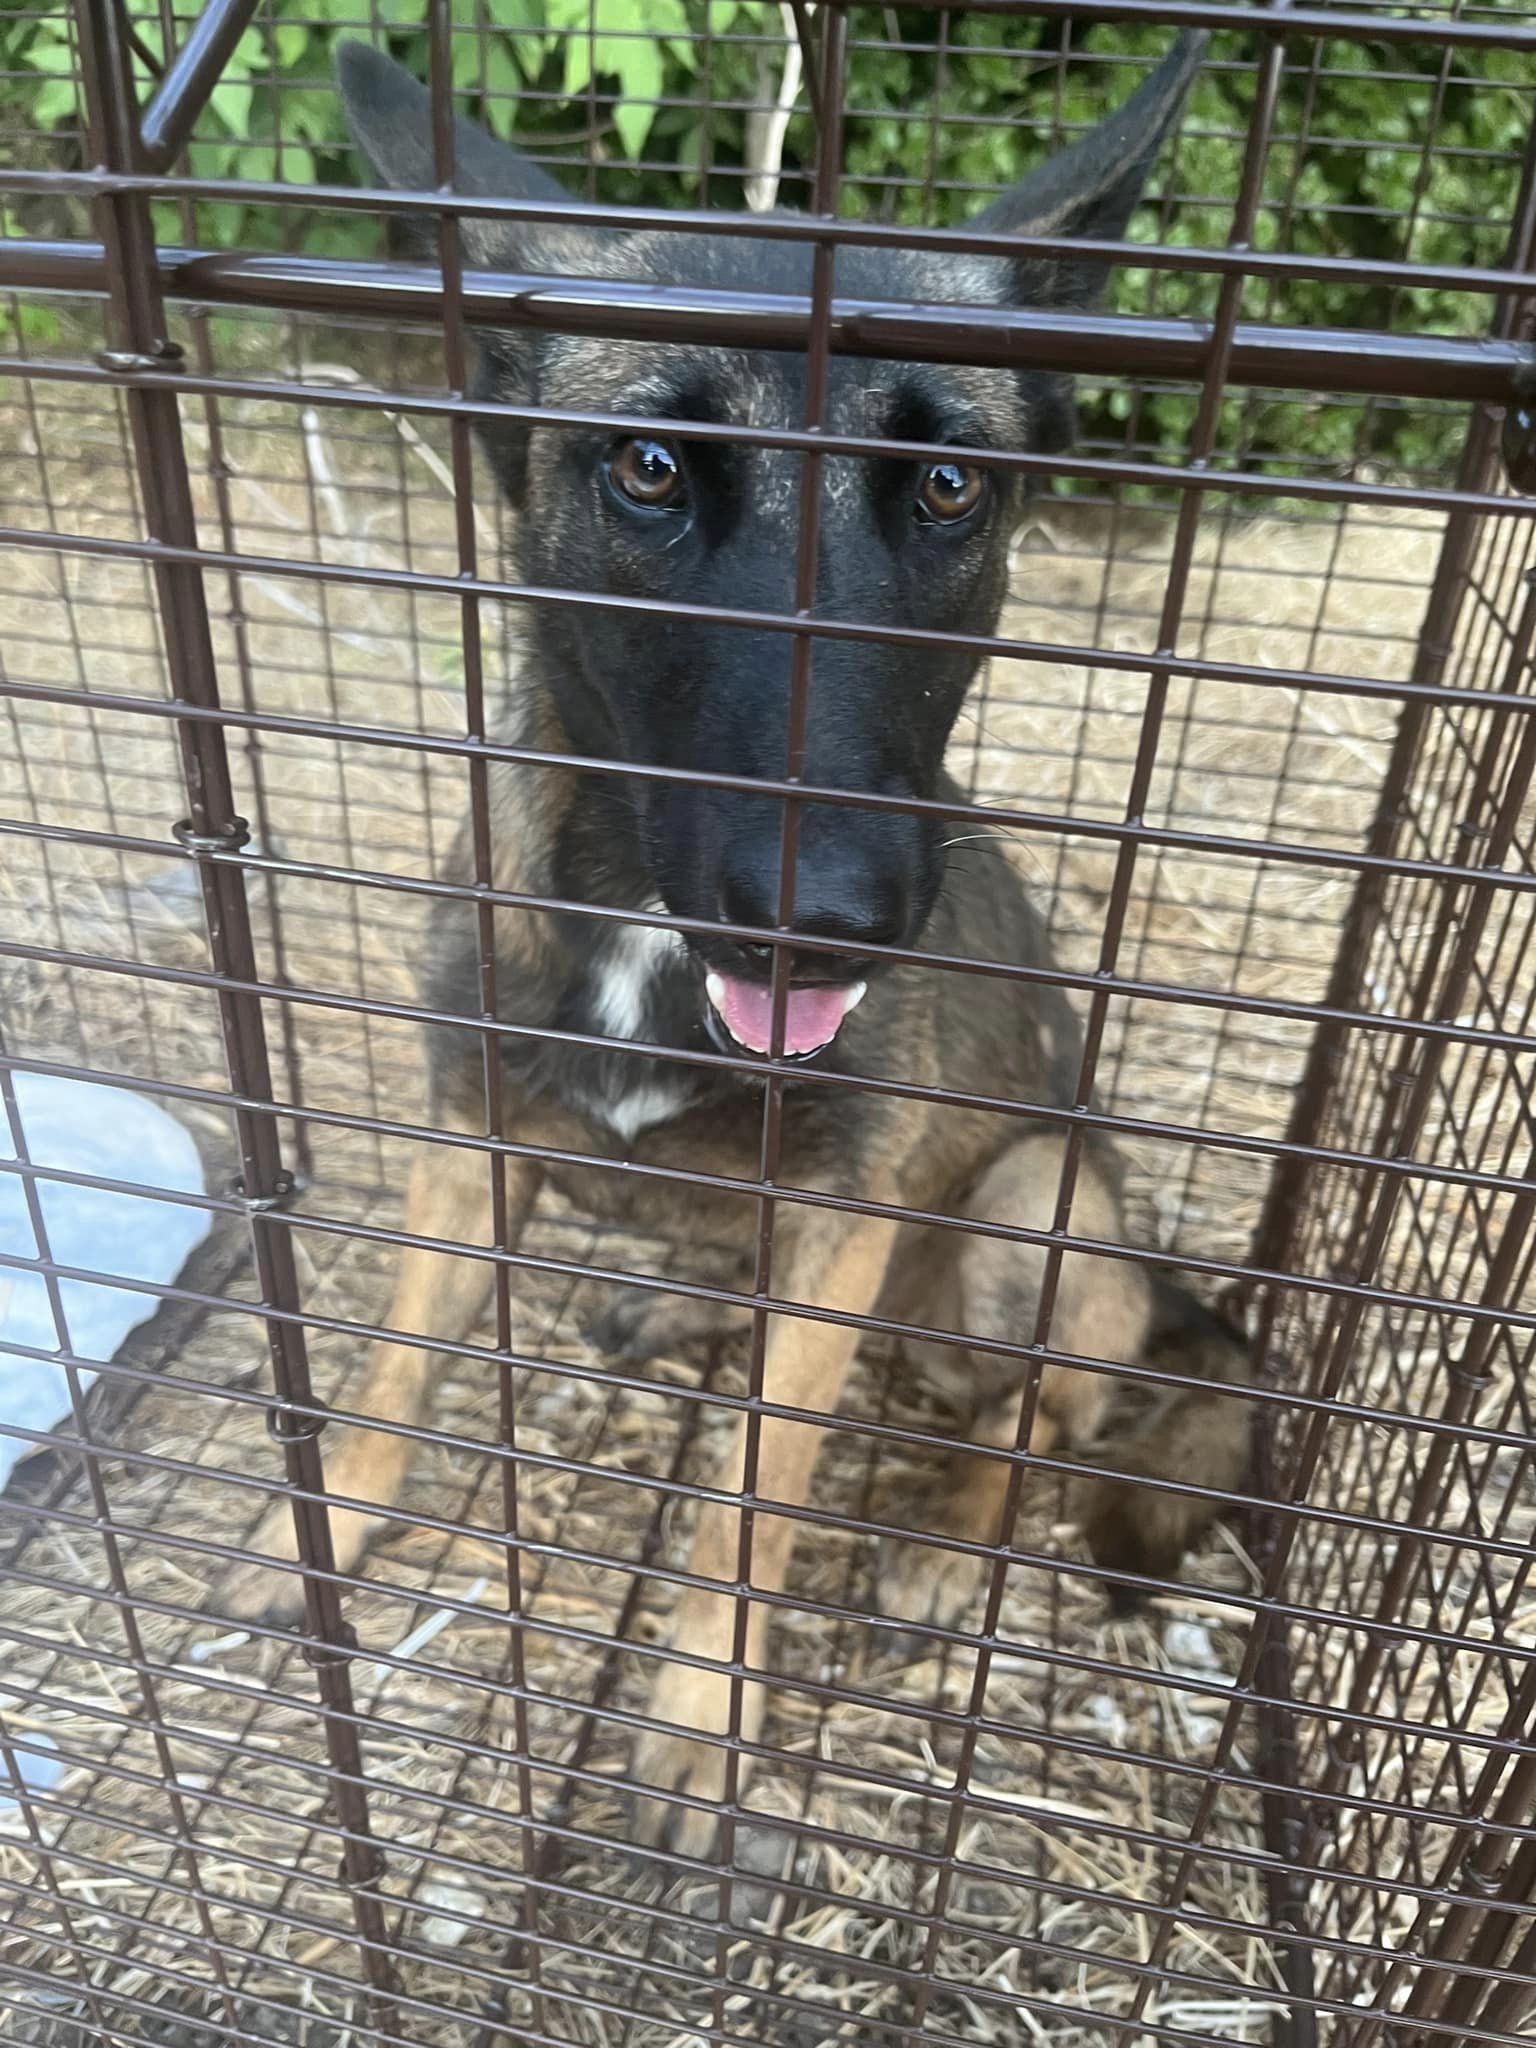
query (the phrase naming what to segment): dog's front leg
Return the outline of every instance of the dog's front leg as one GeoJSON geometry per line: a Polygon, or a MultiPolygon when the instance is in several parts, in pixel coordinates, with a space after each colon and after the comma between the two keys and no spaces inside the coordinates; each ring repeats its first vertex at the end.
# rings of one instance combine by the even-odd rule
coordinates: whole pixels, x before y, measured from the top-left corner
{"type": "MultiPolygon", "coordinates": [[[[402,1253],[386,1324],[390,1330],[459,1344],[473,1332],[493,1286],[494,1267],[488,1259],[447,1255],[412,1245],[402,1253]]],[[[403,1229],[413,1236],[464,1245],[491,1245],[490,1168],[485,1154],[476,1148],[434,1146],[421,1150],[411,1173],[403,1229]]],[[[267,1559],[293,1563],[298,1557],[293,1513],[286,1501],[277,1500],[251,1542],[259,1560],[232,1569],[217,1588],[213,1605],[230,1618],[296,1622],[304,1611],[304,1581],[298,1572],[273,1570],[267,1559]]],[[[389,1428],[328,1431],[321,1441],[327,1493],[370,1502],[387,1511],[399,1498],[413,1446],[407,1437],[389,1428]]],[[[411,1427],[424,1418],[437,1361],[427,1346],[383,1340],[373,1345],[355,1409],[376,1422],[411,1427]]],[[[329,1516],[335,1566],[351,1572],[381,1525],[381,1515],[337,1508],[329,1516]]],[[[539,1168],[532,1162],[510,1158],[506,1163],[508,1243],[515,1246],[538,1188],[539,1168]]]]}
{"type": "MultiPolygon", "coordinates": [[[[698,1740],[686,1731],[722,1736],[729,1732],[731,1681],[727,1674],[669,1661],[654,1686],[649,1713],[671,1727],[644,1735],[636,1747],[634,1774],[646,1783],[718,1803],[726,1786],[726,1749],[698,1740]]],[[[888,1221],[801,1211],[774,1292],[843,1313],[867,1314],[879,1298],[896,1227],[888,1221]]],[[[764,1400],[772,1405],[831,1413],[861,1333],[854,1327],[778,1314],[770,1318],[764,1365],[764,1400]]],[[[761,1503],[798,1507],[805,1502],[822,1431],[768,1416],[761,1423],[754,1494],[761,1503]]],[[[674,1644],[696,1655],[725,1663],[733,1656],[737,1599],[692,1587],[681,1600],[673,1630],[674,1644]]],[[[738,1575],[741,1508],[712,1502],[699,1515],[688,1568],[701,1577],[733,1583],[738,1575]]],[[[713,1814],[649,1799],[641,1808],[641,1836],[698,1855],[707,1853],[716,1826],[713,1814]]],[[[757,1509],[751,1555],[751,1585],[769,1593],[783,1589],[797,1526],[764,1506],[757,1509]]],[[[743,1416],[713,1487],[720,1491],[742,1491],[747,1425],[743,1416]]],[[[752,1682],[744,1686],[738,1732],[754,1740],[763,1722],[763,1688],[752,1682]]],[[[767,1610],[751,1604],[746,1635],[746,1663],[762,1669],[767,1610]]],[[[744,1784],[751,1759],[741,1758],[737,1783],[744,1784]]]]}

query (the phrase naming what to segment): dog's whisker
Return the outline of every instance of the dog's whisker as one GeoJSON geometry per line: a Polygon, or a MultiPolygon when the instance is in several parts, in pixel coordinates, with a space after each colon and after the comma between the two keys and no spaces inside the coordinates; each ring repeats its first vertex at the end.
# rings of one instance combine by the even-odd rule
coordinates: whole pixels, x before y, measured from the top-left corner
{"type": "Polygon", "coordinates": [[[940,846],[942,850],[980,841],[990,841],[1006,845],[1011,843],[1011,835],[1001,830],[987,829],[971,833],[957,835],[941,842],[940,846]]]}

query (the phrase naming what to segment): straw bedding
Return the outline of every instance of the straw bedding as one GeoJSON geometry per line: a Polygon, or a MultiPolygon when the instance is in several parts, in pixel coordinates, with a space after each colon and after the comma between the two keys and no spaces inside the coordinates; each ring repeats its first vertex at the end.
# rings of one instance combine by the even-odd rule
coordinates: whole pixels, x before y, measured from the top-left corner
{"type": "MultiPolygon", "coordinates": [[[[793,1584],[850,1617],[779,1631],[787,1678],[856,1689],[862,1706],[781,1691],[768,1732],[787,1760],[754,1781],[748,1804],[789,1824],[741,1831],[742,1876],[727,1903],[626,1853],[622,1725],[583,1721],[582,1702],[643,1706],[645,1658],[611,1648],[640,1564],[675,1554],[682,1522],[646,1480],[698,1472],[729,1419],[677,1391],[744,1384],[739,1354],[660,1361],[645,1391],[614,1388],[582,1336],[575,1283],[543,1272],[515,1290],[513,1349],[578,1371],[520,1371],[515,1390],[525,1669],[514,1668],[502,1545],[494,1367],[445,1360],[435,1426],[463,1442],[422,1447],[396,1532],[368,1564],[376,1590],[347,1603],[363,1652],[350,1667],[402,1998],[372,2016],[398,2038],[442,2048],[541,2033],[609,2048],[681,2048],[707,2031],[798,2047],[865,2038],[913,2013],[912,1971],[936,1971],[927,2024],[955,2041],[1096,2043],[1133,2001],[1180,1858],[1243,1649],[1242,1615],[1220,1601],[1254,1576],[1230,1533],[1192,1561],[1190,1596],[1114,1621],[1090,1578],[1013,1569],[950,1881],[937,1878],[974,1658],[898,1655],[869,1627],[870,1548],[852,1534],[804,1545],[793,1584]],[[1101,1676],[1095,1659],[1182,1682],[1101,1676]]],[[[63,1890],[50,1900],[21,1820],[0,1822],[0,1884],[16,1911],[0,1957],[27,2002],[15,2038],[66,2042],[97,1984],[122,2036],[192,2047],[232,2024],[266,2040],[339,2047],[368,2016],[328,1812],[315,1674],[284,1641],[234,1635],[199,1613],[212,1573],[193,1545],[247,1536],[281,1467],[254,1396],[268,1383],[260,1323],[237,1309],[156,1319],[125,1355],[143,1377],[107,1388],[91,1424],[136,1623],[116,1607],[81,1461],[63,1449],[23,1473],[1,1529],[15,1572],[0,1594],[10,1735],[55,1747],[69,1769],[34,1813],[63,1890]],[[60,1912],[89,1958],[85,1979],[60,1946],[60,1912]]],[[[451,571],[453,533],[442,437],[401,420],[250,404],[224,409],[224,482],[197,484],[206,540],[272,557],[451,571]]],[[[1428,515],[1207,523],[1180,646],[1247,663],[1402,677],[1438,539],[1428,515]]],[[[462,731],[458,601],[259,573],[210,587],[227,702],[411,730],[462,731]]],[[[1147,814],[1154,824],[1356,846],[1392,733],[1389,703],[1205,683],[1173,686],[1147,814]]],[[[1350,877],[1168,849],[1139,859],[1119,966],[1146,979],[1253,996],[1322,994],[1350,877]]],[[[233,744],[241,805],[270,853],[407,877],[431,872],[463,803],[462,771],[446,759],[275,734],[233,744]]],[[[997,662],[956,737],[956,764],[984,801],[1087,820],[1122,816],[1147,679],[1061,663],[997,662]]],[[[1251,1722],[1242,1723],[1144,2011],[1148,2020],[1239,2041],[1263,2039],[1279,1981],[1266,1915],[1251,1722]]],[[[1127,1113],[1226,1132],[1280,1133],[1305,1040],[1296,1024],[1141,1000],[1113,1005],[1100,1093],[1127,1113]]],[[[195,887],[180,860],[10,839],[0,874],[0,924],[26,942],[179,966],[206,965],[195,887]]],[[[10,1050],[213,1089],[223,1084],[215,1008],[206,992],[4,959],[0,1003],[10,1050]]],[[[0,773],[5,814],[164,839],[180,807],[171,732],[160,722],[12,702],[0,773]]],[[[1150,651],[1167,577],[1168,521],[1061,508],[1021,535],[1006,631],[1032,641],[1150,651]]],[[[144,571],[132,562],[17,554],[6,565],[12,679],[163,697],[165,676],[144,571]]],[[[402,892],[258,875],[250,884],[264,974],[340,994],[406,1002],[421,905],[402,892]]],[[[108,537],[136,532],[120,421],[102,394],[46,386],[3,420],[10,519],[108,537]]],[[[327,1108],[409,1122],[424,1112],[408,1024],[277,1002],[266,1005],[278,1089],[327,1108]]],[[[1153,1140],[1131,1146],[1136,1225],[1163,1248],[1240,1260],[1266,1184],[1262,1157],[1153,1140]]],[[[1072,966],[1095,965],[1115,847],[1043,831],[1013,837],[1072,966]]],[[[409,1147],[316,1125],[300,1218],[393,1222],[409,1147]]],[[[387,1306],[387,1258],[375,1245],[303,1226],[294,1232],[305,1308],[320,1318],[374,1323],[387,1306]]],[[[907,1459],[844,1432],[828,1443],[818,1497],[852,1514],[898,1513],[907,1459]]],[[[616,1239],[549,1204],[528,1247],[552,1260],[665,1272],[668,1248],[616,1239]]],[[[923,1427],[942,1421],[920,1387],[867,1362],[854,1378],[849,1412],[923,1427]]],[[[362,1347],[321,1328],[309,1345],[318,1392],[348,1406],[362,1347]]],[[[1031,1501],[1021,1547],[1077,1557],[1070,1502],[1045,1489],[1031,1501]]],[[[235,1221],[215,1240],[213,1288],[252,1300],[235,1221]]],[[[227,1115],[186,1106],[217,1177],[233,1170],[227,1115]]],[[[669,1595],[651,1581],[626,1617],[632,1644],[657,1639],[669,1595]]],[[[186,407],[193,463],[209,468],[208,421],[186,407]]],[[[494,672],[505,622],[487,607],[484,638],[494,672]]],[[[482,565],[495,559],[490,497],[481,514],[482,565]]],[[[348,377],[311,356],[312,379],[348,377]]]]}

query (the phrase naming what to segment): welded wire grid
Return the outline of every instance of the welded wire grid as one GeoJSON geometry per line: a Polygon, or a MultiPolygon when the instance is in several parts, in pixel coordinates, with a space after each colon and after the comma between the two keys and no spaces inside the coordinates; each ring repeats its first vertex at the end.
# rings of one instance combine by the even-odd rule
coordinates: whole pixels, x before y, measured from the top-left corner
{"type": "MultiPolygon", "coordinates": [[[[450,303],[442,332],[172,302],[176,414],[197,543],[231,565],[157,577],[143,556],[175,481],[136,464],[123,375],[92,362],[158,309],[122,276],[115,301],[25,293],[65,321],[43,344],[18,319],[5,417],[7,526],[66,541],[6,549],[2,1067],[87,1073],[143,1087],[198,1135],[217,1226],[208,1256],[81,1404],[87,1456],[54,1451],[23,1470],[4,1507],[5,1771],[0,1988],[21,2040],[872,2041],[1387,2038],[1412,2011],[1427,2041],[1518,2036],[1532,1896],[1527,891],[1468,873],[1528,874],[1529,516],[1500,499],[1484,413],[1458,475],[1370,471],[1384,407],[1468,416],[1460,400],[1346,397],[1355,461],[1296,474],[1273,399],[1221,379],[1223,335],[1272,314],[1275,278],[1149,269],[1121,284],[1119,306],[1155,313],[1172,277],[1217,325],[1205,386],[1131,377],[1121,439],[1089,441],[1074,498],[1041,500],[1017,547],[1005,637],[1106,658],[994,659],[956,736],[955,766],[980,805],[1036,820],[1009,834],[1104,1040],[1093,1084],[1129,1155],[1138,1240],[1189,1259],[1214,1291],[1256,1262],[1293,1278],[1248,1287],[1273,1385],[1266,1488],[1303,1511],[1237,1521],[1137,1623],[1107,1621],[1056,1486],[1028,1488],[996,1632],[897,1656],[870,1622],[869,1525],[893,1519],[936,1412],[922,1390],[866,1365],[829,1437],[784,1630],[764,1761],[733,1834],[738,1877],[627,1855],[626,1749],[664,1618],[691,1483],[761,1367],[758,1343],[615,1374],[581,1334],[590,1273],[675,1271],[675,1255],[543,1203],[482,1346],[449,1358],[398,1521],[343,1604],[321,1599],[321,1644],[222,1627],[202,1612],[211,1580],[284,1476],[265,1425],[274,1381],[288,1397],[289,1476],[315,1486],[305,1386],[343,1415],[388,1296],[389,1228],[425,1122],[410,966],[442,853],[474,790],[464,751],[466,636],[493,704],[516,664],[516,612],[447,587],[463,568],[495,579],[501,516],[481,478],[467,525],[462,411],[430,406],[463,333],[450,303]],[[1155,393],[1182,397],[1207,488],[1137,502],[1158,450],[1141,423],[1155,393]],[[243,852],[177,844],[174,819],[205,836],[179,745],[205,777],[227,755],[243,852]],[[205,592],[222,724],[155,714],[207,688],[189,669],[184,608],[205,592]],[[1321,1026],[1308,1003],[1440,1023],[1436,1033],[1321,1026]],[[51,1790],[21,1789],[23,1755],[66,1764],[51,1790]],[[248,1208],[300,1173],[297,1207],[248,1208]],[[512,1435],[495,1414],[497,1374],[515,1391],[512,1435]]],[[[1255,122],[1221,137],[1231,172],[1289,147],[1297,182],[1249,224],[1180,176],[1189,125],[1153,184],[1158,241],[1219,209],[1198,240],[1284,249],[1350,21],[1284,46],[1310,88],[1299,132],[1268,127],[1275,48],[1249,33],[1218,37],[1211,58],[1254,79],[1255,122]]],[[[1382,76],[1431,86],[1427,157],[1454,63],[1478,75],[1481,31],[1521,32],[1528,11],[1443,9],[1364,47],[1382,76]]],[[[813,23],[821,91],[856,133],[861,53],[897,38],[947,52],[960,15],[813,23]]],[[[18,188],[8,237],[92,237],[87,186],[18,188]]],[[[1470,263],[1527,262],[1510,179],[1464,219],[1470,263]]],[[[835,146],[783,196],[830,212],[891,211],[890,190],[844,190],[835,146]]],[[[592,201],[622,203],[629,164],[590,140],[545,152],[592,201]]],[[[1066,80],[1122,77],[1065,32],[1030,117],[1055,134],[1066,80]]],[[[73,130],[81,153],[44,169],[121,162],[109,72],[73,130]]],[[[938,212],[939,90],[911,116],[913,189],[938,212]]],[[[740,204],[743,167],[706,152],[684,203],[740,204]]],[[[1385,269],[1436,224],[1426,190],[1386,235],[1385,269]]],[[[325,208],[272,201],[278,245],[303,248],[325,208]]],[[[1375,324],[1413,331],[1400,273],[1375,324]]],[[[174,196],[188,247],[210,196],[174,196]]],[[[485,32],[438,19],[438,55],[485,32]]]]}

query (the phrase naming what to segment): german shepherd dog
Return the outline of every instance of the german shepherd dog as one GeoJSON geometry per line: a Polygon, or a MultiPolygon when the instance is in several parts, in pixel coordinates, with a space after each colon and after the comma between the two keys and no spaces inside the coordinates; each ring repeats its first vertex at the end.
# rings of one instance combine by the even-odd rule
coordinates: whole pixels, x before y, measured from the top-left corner
{"type": "MultiPolygon", "coordinates": [[[[482,440],[516,515],[515,572],[528,583],[659,601],[660,608],[530,607],[505,737],[533,750],[686,772],[683,780],[514,763],[490,771],[493,886],[619,913],[496,911],[497,1018],[609,1044],[511,1037],[498,1042],[505,1134],[589,1159],[554,1169],[508,1158],[508,1243],[515,1245],[544,1173],[588,1212],[702,1249],[701,1276],[751,1293],[776,937],[788,952],[779,1184],[815,1198],[778,1200],[771,1296],[814,1311],[769,1317],[755,1495],[794,1510],[806,1503],[821,1431],[782,1412],[829,1413],[867,1317],[897,1318],[973,1340],[925,1347],[931,1366],[962,1375],[972,1434],[910,1523],[976,1545],[998,1544],[1028,1367],[985,1343],[1032,1344],[1047,1252],[1016,1235],[1055,1228],[1065,1144],[1060,1123],[933,1100],[936,1089],[1051,1109],[1075,1104],[1083,1035],[1059,987],[920,964],[900,952],[1047,968],[1045,931],[1002,847],[958,841],[941,807],[962,801],[943,759],[977,661],[933,636],[995,632],[1020,500],[1018,479],[969,461],[963,450],[1062,450],[1072,431],[1071,382],[1052,373],[833,359],[823,416],[832,433],[955,448],[954,456],[823,459],[816,615],[926,631],[922,644],[819,639],[809,674],[802,777],[809,786],[934,803],[926,810],[800,802],[788,930],[778,924],[785,800],[738,786],[785,777],[791,653],[785,632],[718,624],[711,608],[792,612],[800,455],[690,436],[676,422],[785,430],[804,420],[806,365],[800,354],[575,338],[511,328],[482,336],[476,398],[675,423],[651,435],[491,420],[482,440]],[[740,1195],[612,1169],[614,1161],[734,1177],[740,1195]],[[839,1087],[793,1066],[914,1089],[839,1087]],[[670,1060],[623,1042],[732,1060],[670,1060]]],[[[1103,1567],[1166,1576],[1212,1515],[1207,1501],[1135,1484],[1159,1477],[1235,1489],[1249,1459],[1248,1372],[1237,1339],[1184,1292],[1133,1259],[1069,1249],[1060,1259],[1049,1336],[1055,1352],[1125,1367],[1152,1361],[1179,1375],[1091,1485],[1087,1539],[1103,1567]]],[[[1200,57],[1201,39],[1185,36],[1122,109],[983,213],[984,229],[1084,239],[1081,255],[987,259],[844,247],[838,289],[869,300],[1084,306],[1104,279],[1091,241],[1120,236],[1200,57]]],[[[493,1245],[486,1160],[469,1146],[434,1148],[412,1174],[390,1330],[423,1340],[376,1345],[360,1406],[381,1423],[418,1424],[432,1396],[433,1340],[462,1344],[485,1308],[492,1264],[442,1247],[493,1245]]],[[[472,267],[806,294],[811,258],[795,241],[465,219],[461,240],[472,267]]],[[[723,1669],[664,1663],[633,1769],[641,1784],[707,1801],[721,1797],[731,1683],[723,1669]]],[[[338,55],[339,86],[354,135],[384,182],[418,192],[436,187],[429,93],[381,53],[351,42],[338,55]]],[[[956,1623],[978,1584],[975,1554],[893,1540],[880,1560],[881,1607],[911,1622],[956,1623]]],[[[1043,1456],[1090,1447],[1107,1418],[1115,1373],[1045,1364],[1026,1446],[1043,1456]]],[[[636,1361],[751,1312],[629,1289],[601,1327],[610,1355],[636,1361]]],[[[434,912],[424,997],[440,1013],[482,1015],[475,907],[460,900],[434,912]]],[[[443,1127],[484,1134],[482,1035],[446,1026],[427,1035],[434,1119],[443,1127]]],[[[343,1434],[328,1450],[328,1489],[387,1513],[401,1489],[409,1445],[386,1429],[343,1434]]],[[[455,126],[456,190],[474,196],[563,199],[544,173],[462,119],[455,126]]],[[[1076,1239],[1123,1243],[1119,1174],[1111,1148],[1089,1132],[1070,1205],[1076,1239]]],[[[734,1599],[695,1586],[681,1598],[675,1639],[717,1665],[733,1656],[734,1599]]],[[[735,1582],[741,1509],[714,1499],[699,1512],[688,1568],[701,1581],[735,1582]]],[[[251,1564],[225,1581],[225,1612],[297,1616],[301,1578],[251,1564]]],[[[645,1835],[702,1853],[714,1824],[701,1806],[642,1801],[645,1835]]],[[[752,1584],[783,1589],[796,1521],[758,1513],[752,1584]]],[[[380,1516],[340,1509],[330,1515],[339,1568],[354,1568],[380,1516]]],[[[256,1541],[265,1556],[295,1558],[290,1515],[280,1504],[256,1541]]],[[[745,1422],[712,1482],[717,1496],[743,1487],[745,1422]]],[[[765,1608],[752,1605],[746,1661],[765,1671],[765,1608]]],[[[758,1734],[763,1690],[745,1687],[741,1732],[758,1734]]],[[[467,821],[450,873],[475,873],[467,821]]]]}

